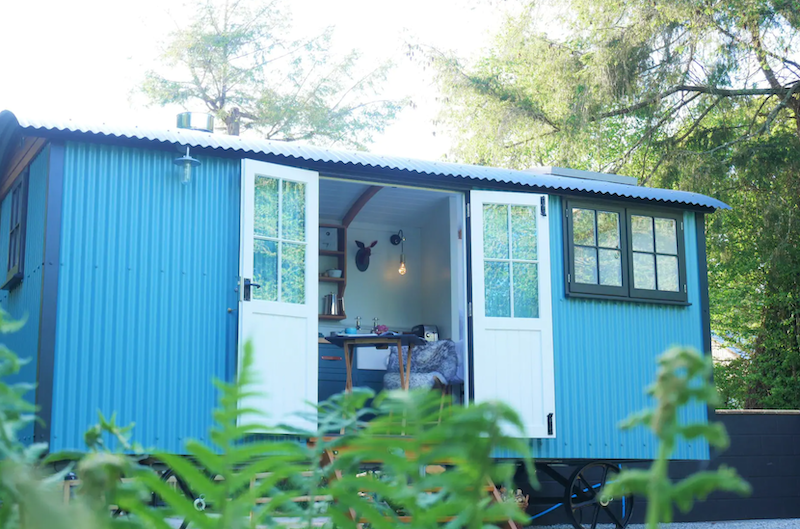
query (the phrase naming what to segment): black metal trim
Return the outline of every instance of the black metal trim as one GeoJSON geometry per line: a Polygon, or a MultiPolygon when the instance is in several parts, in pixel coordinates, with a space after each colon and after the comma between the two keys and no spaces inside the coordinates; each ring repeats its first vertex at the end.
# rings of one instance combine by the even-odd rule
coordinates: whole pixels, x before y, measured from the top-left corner
{"type": "Polygon", "coordinates": [[[614,296],[599,294],[577,293],[567,293],[567,297],[577,299],[623,302],[628,303],[654,304],[661,305],[668,305],[680,307],[692,306],[692,303],[685,301],[681,301],[658,299],[640,298],[621,296],[614,296]]]}
{"type": "Polygon", "coordinates": [[[696,227],[699,286],[699,298],[702,320],[702,337],[704,350],[703,353],[707,355],[711,355],[712,345],[710,315],[710,306],[707,261],[705,226],[705,214],[695,212],[696,227]]]}
{"type": "Polygon", "coordinates": [[[465,238],[464,243],[466,258],[466,286],[467,304],[465,316],[467,320],[466,326],[468,339],[467,355],[469,368],[466,373],[469,384],[469,389],[467,399],[469,402],[473,402],[475,397],[474,388],[474,318],[469,315],[469,307],[473,304],[472,257],[472,219],[470,210],[472,202],[471,191],[464,191],[464,200],[465,211],[463,213],[465,220],[465,238]]]}
{"type": "Polygon", "coordinates": [[[35,423],[34,432],[34,442],[50,442],[53,398],[54,366],[55,354],[61,234],[63,195],[63,184],[65,168],[65,143],[50,143],[49,164],[47,187],[42,288],[40,311],[39,344],[37,367],[37,379],[36,402],[41,420],[35,423]]]}

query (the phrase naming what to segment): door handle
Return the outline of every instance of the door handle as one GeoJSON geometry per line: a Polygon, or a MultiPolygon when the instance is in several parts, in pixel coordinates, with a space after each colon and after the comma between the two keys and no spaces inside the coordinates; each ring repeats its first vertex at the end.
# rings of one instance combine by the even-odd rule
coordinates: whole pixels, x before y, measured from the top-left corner
{"type": "Polygon", "coordinates": [[[254,283],[249,279],[244,279],[244,301],[251,301],[251,287],[257,288],[261,288],[261,284],[254,283]]]}

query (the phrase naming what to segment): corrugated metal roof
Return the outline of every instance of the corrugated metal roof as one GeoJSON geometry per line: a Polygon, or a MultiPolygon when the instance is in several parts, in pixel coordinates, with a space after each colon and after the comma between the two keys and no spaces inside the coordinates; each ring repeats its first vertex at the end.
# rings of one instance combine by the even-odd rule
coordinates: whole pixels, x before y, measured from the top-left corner
{"type": "Polygon", "coordinates": [[[440,177],[450,177],[480,182],[496,182],[545,190],[587,193],[695,206],[714,209],[731,209],[726,204],[712,197],[690,192],[634,186],[611,182],[559,176],[475,165],[428,161],[369,153],[328,149],[293,143],[184,130],[160,130],[136,127],[120,127],[106,124],[94,125],[79,124],[71,120],[64,121],[17,118],[22,127],[36,131],[56,131],[140,140],[249,154],[261,154],[282,157],[290,161],[323,163],[333,170],[352,168],[375,168],[396,170],[412,174],[440,177]]]}

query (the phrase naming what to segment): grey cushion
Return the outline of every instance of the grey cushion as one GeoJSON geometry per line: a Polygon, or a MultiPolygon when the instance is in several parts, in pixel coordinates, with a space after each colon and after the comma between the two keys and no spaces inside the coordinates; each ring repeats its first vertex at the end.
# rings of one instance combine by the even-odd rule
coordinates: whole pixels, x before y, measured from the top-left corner
{"type": "MultiPolygon", "coordinates": [[[[428,342],[423,345],[413,346],[412,351],[409,386],[411,388],[432,388],[437,380],[444,384],[448,383],[458,374],[458,357],[454,342],[450,340],[440,340],[435,342],[428,342]]],[[[389,389],[400,389],[399,360],[396,347],[391,347],[387,365],[387,372],[384,377],[384,388],[389,389]]],[[[403,347],[404,361],[407,353],[407,347],[403,347]]]]}

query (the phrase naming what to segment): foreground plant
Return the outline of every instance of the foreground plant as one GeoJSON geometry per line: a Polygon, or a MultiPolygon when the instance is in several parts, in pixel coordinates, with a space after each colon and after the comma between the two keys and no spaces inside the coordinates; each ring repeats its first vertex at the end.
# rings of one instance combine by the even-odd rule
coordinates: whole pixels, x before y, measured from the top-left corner
{"type": "Polygon", "coordinates": [[[688,512],[696,499],[704,500],[710,493],[718,490],[747,495],[752,491],[749,484],[737,475],[736,470],[723,465],[715,471],[698,472],[676,483],[670,480],[668,474],[668,461],[679,438],[692,439],[703,438],[711,445],[721,450],[728,448],[729,438],[722,423],[696,424],[681,424],[679,420],[679,409],[692,400],[709,404],[716,402],[717,394],[711,379],[712,366],[710,356],[705,358],[692,350],[681,348],[672,348],[658,358],[657,381],[647,390],[657,401],[656,406],[633,415],[622,424],[622,428],[632,428],[640,425],[650,428],[656,436],[659,443],[658,454],[649,470],[623,470],[615,481],[607,485],[601,493],[601,501],[633,493],[646,495],[648,501],[646,519],[647,529],[657,529],[659,522],[672,522],[674,505],[684,512],[688,512]]]}
{"type": "MultiPolygon", "coordinates": [[[[7,378],[17,375],[27,361],[20,359],[4,345],[0,345],[0,529],[72,529],[79,527],[86,529],[137,528],[142,527],[138,520],[131,518],[112,518],[110,506],[119,498],[126,497],[129,505],[142,504],[142,488],[135,483],[123,484],[120,479],[124,475],[130,475],[135,465],[135,459],[110,451],[102,442],[103,434],[109,434],[120,442],[124,450],[133,451],[136,447],[127,443],[129,428],[119,428],[113,418],[109,422],[101,416],[100,423],[89,431],[86,437],[91,452],[71,458],[80,460],[75,464],[66,465],[60,472],[49,472],[46,464],[52,460],[61,460],[68,455],[57,454],[47,457],[48,443],[34,443],[27,446],[18,439],[36,422],[36,406],[27,400],[26,395],[36,386],[24,383],[6,384],[7,378]],[[75,496],[68,504],[63,501],[63,486],[65,477],[75,469],[82,483],[75,496]]],[[[10,321],[7,314],[0,309],[0,333],[16,332],[24,324],[20,321],[10,321]]]]}
{"type": "MultiPolygon", "coordinates": [[[[367,406],[374,393],[363,390],[333,397],[308,418],[319,427],[311,431],[269,425],[258,411],[239,406],[253,395],[252,347],[247,344],[238,382],[230,384],[217,382],[221,396],[211,433],[212,447],[194,440],[186,444],[187,457],[164,453],[156,454],[192,490],[189,496],[167,484],[151,471],[140,471],[137,477],[168,505],[167,516],[176,516],[192,527],[212,529],[264,526],[313,527],[323,521],[338,527],[354,529],[365,522],[376,528],[393,528],[412,517],[414,528],[437,527],[446,519],[449,527],[478,527],[526,518],[513,502],[493,502],[488,489],[489,482],[510,485],[513,469],[494,464],[491,453],[497,449],[515,450],[531,468],[527,443],[505,432],[522,427],[516,413],[500,403],[448,408],[441,414],[440,395],[432,392],[401,392],[379,395],[367,406]]],[[[168,528],[163,513],[134,503],[130,511],[154,527],[168,528]]]]}

